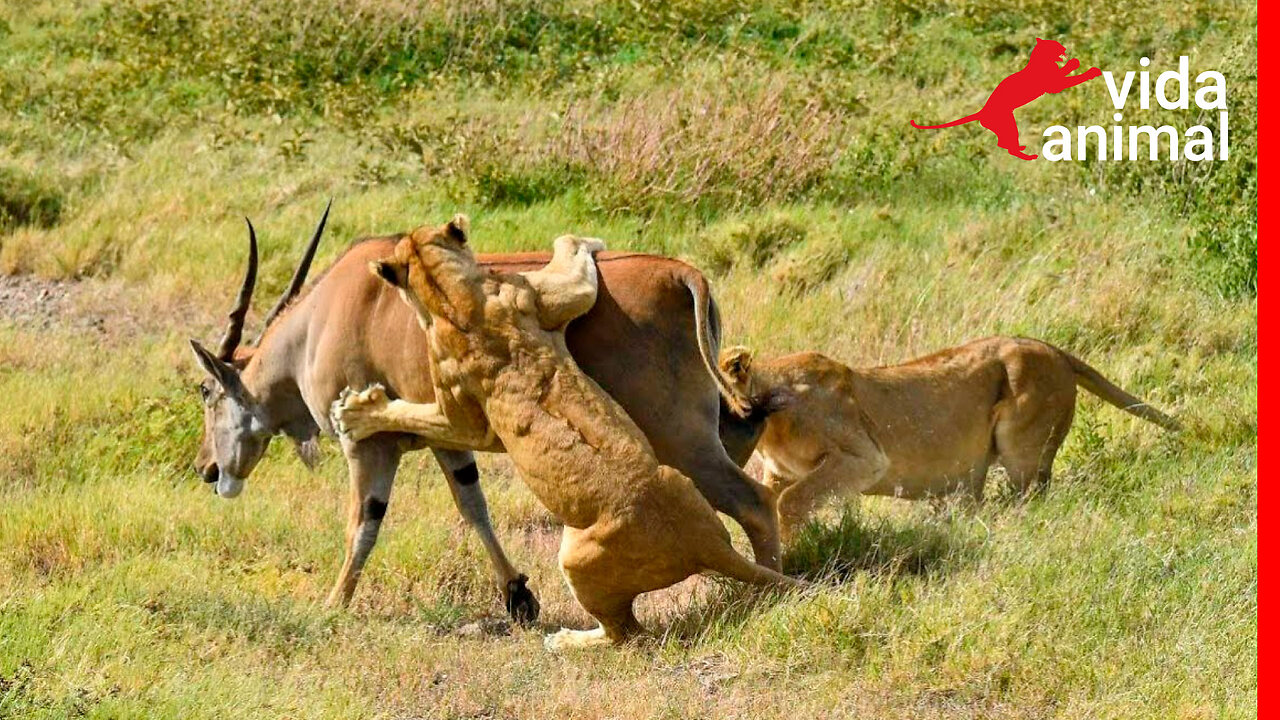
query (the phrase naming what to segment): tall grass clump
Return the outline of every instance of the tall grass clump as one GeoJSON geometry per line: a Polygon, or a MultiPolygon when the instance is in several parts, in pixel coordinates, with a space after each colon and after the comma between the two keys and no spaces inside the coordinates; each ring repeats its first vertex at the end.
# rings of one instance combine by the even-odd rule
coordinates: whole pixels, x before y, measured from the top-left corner
{"type": "Polygon", "coordinates": [[[822,181],[841,154],[844,141],[843,120],[815,100],[792,91],[779,80],[757,87],[739,84],[717,87],[665,89],[599,107],[593,111],[587,103],[571,106],[567,113],[559,150],[571,164],[601,182],[596,194],[607,209],[641,212],[663,205],[709,206],[722,211],[749,208],[764,202],[783,202],[798,198],[822,181]]]}

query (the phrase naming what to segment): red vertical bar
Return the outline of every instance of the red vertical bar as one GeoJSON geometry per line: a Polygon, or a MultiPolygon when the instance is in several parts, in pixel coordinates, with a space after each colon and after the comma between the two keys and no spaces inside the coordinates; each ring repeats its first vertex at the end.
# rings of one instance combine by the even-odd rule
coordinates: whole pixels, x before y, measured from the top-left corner
{"type": "MultiPolygon", "coordinates": [[[[1264,64],[1268,67],[1276,63],[1276,55],[1261,53],[1261,42],[1257,42],[1258,52],[1258,107],[1257,144],[1259,261],[1258,312],[1258,398],[1259,432],[1263,424],[1264,404],[1264,388],[1271,388],[1264,381],[1262,370],[1264,358],[1271,358],[1270,341],[1263,318],[1264,293],[1261,288],[1263,249],[1261,241],[1262,229],[1272,226],[1277,198],[1272,186],[1271,175],[1264,174],[1264,168],[1271,166],[1272,159],[1264,159],[1264,155],[1273,156],[1263,134],[1261,121],[1264,107],[1270,107],[1274,98],[1266,93],[1262,79],[1264,64]]],[[[1271,522],[1266,518],[1272,518],[1275,511],[1265,509],[1271,495],[1263,490],[1263,471],[1261,433],[1259,435],[1257,464],[1258,528],[1258,694],[1257,698],[1259,717],[1271,716],[1265,701],[1274,697],[1274,693],[1266,693],[1265,698],[1262,688],[1267,687],[1265,678],[1272,675],[1267,659],[1274,654],[1264,642],[1264,628],[1269,627],[1262,616],[1264,576],[1262,561],[1274,533],[1271,522]]],[[[1259,2],[1258,7],[1258,40],[1270,37],[1268,30],[1280,30],[1272,20],[1276,12],[1276,2],[1259,2]]]]}

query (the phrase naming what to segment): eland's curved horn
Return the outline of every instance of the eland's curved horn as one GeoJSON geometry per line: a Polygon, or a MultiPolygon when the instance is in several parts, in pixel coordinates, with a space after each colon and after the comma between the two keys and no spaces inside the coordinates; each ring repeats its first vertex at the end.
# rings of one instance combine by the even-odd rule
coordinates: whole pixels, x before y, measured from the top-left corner
{"type": "Polygon", "coordinates": [[[237,299],[237,303],[228,316],[228,326],[218,348],[217,357],[226,362],[231,362],[234,352],[240,343],[247,314],[255,285],[258,266],[258,252],[255,229],[246,216],[245,221],[248,227],[250,248],[248,264],[242,286],[237,299]]]}
{"type": "MultiPolygon", "coordinates": [[[[301,290],[305,283],[308,272],[324,230],[333,200],[330,199],[288,287],[264,320],[262,333],[264,333],[274,320],[297,295],[301,290]]],[[[263,335],[260,334],[253,344],[256,345],[263,335]]]]}

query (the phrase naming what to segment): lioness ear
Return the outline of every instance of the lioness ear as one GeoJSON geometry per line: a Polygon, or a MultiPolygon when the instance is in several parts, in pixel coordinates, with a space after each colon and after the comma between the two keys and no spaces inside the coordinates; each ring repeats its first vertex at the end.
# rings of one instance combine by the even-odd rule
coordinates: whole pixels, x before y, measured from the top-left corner
{"type": "Polygon", "coordinates": [[[403,287],[405,273],[403,272],[404,268],[388,260],[381,261],[370,261],[369,268],[372,273],[394,287],[403,287]]]}
{"type": "Polygon", "coordinates": [[[461,244],[466,244],[469,231],[470,222],[468,217],[464,214],[459,213],[455,215],[451,221],[446,226],[445,231],[450,237],[461,244]]]}
{"type": "Polygon", "coordinates": [[[744,347],[738,346],[724,350],[721,354],[719,363],[722,370],[731,381],[738,384],[745,383],[749,374],[752,360],[751,351],[744,347]]]}

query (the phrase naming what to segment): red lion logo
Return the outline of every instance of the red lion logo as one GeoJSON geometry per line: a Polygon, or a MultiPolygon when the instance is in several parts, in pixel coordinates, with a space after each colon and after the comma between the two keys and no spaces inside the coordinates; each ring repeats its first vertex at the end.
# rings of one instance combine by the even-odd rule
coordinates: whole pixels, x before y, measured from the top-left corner
{"type": "Polygon", "coordinates": [[[942,125],[923,126],[911,121],[912,126],[919,129],[936,129],[956,126],[975,121],[996,135],[999,147],[1006,149],[1013,156],[1026,160],[1035,160],[1038,156],[1024,153],[1026,146],[1019,144],[1019,131],[1013,111],[1048,93],[1054,94],[1102,75],[1097,66],[1077,75],[1070,75],[1081,65],[1077,59],[1066,59],[1066,49],[1060,42],[1038,38],[1025,67],[1002,80],[978,112],[942,125]],[[1065,59],[1063,66],[1057,64],[1065,59]]]}

